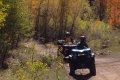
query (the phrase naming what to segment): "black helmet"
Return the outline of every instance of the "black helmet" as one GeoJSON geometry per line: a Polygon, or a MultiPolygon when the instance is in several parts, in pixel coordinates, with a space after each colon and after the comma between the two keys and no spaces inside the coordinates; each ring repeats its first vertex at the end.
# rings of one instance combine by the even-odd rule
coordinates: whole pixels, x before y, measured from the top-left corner
{"type": "Polygon", "coordinates": [[[84,36],[80,36],[80,41],[86,41],[86,37],[84,36]]]}

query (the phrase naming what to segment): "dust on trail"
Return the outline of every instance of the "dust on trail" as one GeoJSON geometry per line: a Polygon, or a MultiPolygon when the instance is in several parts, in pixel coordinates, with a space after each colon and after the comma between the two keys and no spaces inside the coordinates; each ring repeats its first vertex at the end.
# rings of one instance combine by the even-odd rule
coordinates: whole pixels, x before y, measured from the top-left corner
{"type": "MultiPolygon", "coordinates": [[[[77,70],[76,73],[78,75],[74,76],[69,76],[68,74],[69,78],[68,80],[120,80],[120,54],[116,54],[118,55],[114,55],[100,56],[96,56],[96,65],[97,75],[95,76],[91,76],[87,73],[89,73],[89,70],[87,69],[77,70]]],[[[69,74],[69,67],[67,64],[65,65],[68,72],[69,74]]]]}
{"type": "MultiPolygon", "coordinates": [[[[100,56],[96,56],[96,69],[97,71],[96,76],[91,76],[87,73],[89,73],[89,70],[87,69],[82,69],[76,70],[76,74],[78,75],[74,76],[69,76],[69,66],[68,64],[64,64],[65,66],[65,68],[68,74],[68,76],[67,80],[120,80],[120,54],[115,54],[111,55],[106,55],[100,56]]],[[[56,55],[57,51],[57,47],[55,45],[47,44],[46,46],[42,45],[40,45],[36,44],[35,46],[38,53],[39,54],[43,54],[47,53],[49,54],[56,55]]]]}
{"type": "Polygon", "coordinates": [[[90,79],[93,80],[120,80],[120,54],[115,54],[117,55],[112,55],[104,57],[96,57],[96,63],[97,75],[94,77],[90,79]]]}

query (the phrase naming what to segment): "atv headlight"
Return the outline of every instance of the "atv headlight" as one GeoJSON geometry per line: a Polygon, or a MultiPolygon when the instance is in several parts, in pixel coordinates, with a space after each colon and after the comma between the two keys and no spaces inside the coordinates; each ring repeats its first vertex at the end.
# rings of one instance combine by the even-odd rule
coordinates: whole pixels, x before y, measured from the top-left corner
{"type": "Polygon", "coordinates": [[[70,59],[72,56],[73,55],[69,55],[70,59]]]}

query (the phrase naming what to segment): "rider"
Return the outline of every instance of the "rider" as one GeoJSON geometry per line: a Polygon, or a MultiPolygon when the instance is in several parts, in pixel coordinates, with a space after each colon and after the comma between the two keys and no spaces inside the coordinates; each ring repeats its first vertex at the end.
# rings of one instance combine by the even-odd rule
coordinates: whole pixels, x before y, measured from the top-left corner
{"type": "Polygon", "coordinates": [[[88,48],[88,46],[86,42],[86,37],[84,36],[80,36],[80,42],[77,46],[78,49],[81,49],[88,48]]]}
{"type": "Polygon", "coordinates": [[[66,32],[65,35],[65,39],[64,37],[65,43],[66,44],[72,44],[73,43],[73,39],[70,33],[71,32],[66,32]]]}
{"type": "MultiPolygon", "coordinates": [[[[73,42],[72,36],[71,36],[70,32],[65,32],[64,43],[62,44],[67,45],[71,45],[73,42]]],[[[64,50],[60,44],[58,47],[58,49],[60,52],[64,53],[64,50]]],[[[69,52],[69,51],[68,50],[68,52],[69,52]]]]}
{"type": "MultiPolygon", "coordinates": [[[[65,32],[64,42],[64,47],[66,46],[65,45],[70,46],[73,44],[73,39],[70,32],[65,32]]],[[[67,57],[69,54],[71,50],[71,48],[70,47],[66,47],[67,48],[62,48],[63,49],[62,52],[65,57],[67,57]]]]}

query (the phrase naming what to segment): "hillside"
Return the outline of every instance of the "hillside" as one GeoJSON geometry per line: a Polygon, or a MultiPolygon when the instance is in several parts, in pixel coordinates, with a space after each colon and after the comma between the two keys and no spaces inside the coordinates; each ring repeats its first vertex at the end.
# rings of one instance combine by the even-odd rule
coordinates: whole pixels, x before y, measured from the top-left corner
{"type": "Polygon", "coordinates": [[[75,80],[85,80],[99,80],[115,80],[119,79],[119,75],[120,66],[119,68],[120,44],[120,0],[0,0],[0,80],[75,80]],[[72,39],[70,41],[75,43],[82,42],[80,36],[85,36],[86,40],[85,41],[95,54],[96,56],[96,62],[97,74],[94,78],[87,74],[90,71],[86,69],[84,70],[78,70],[76,73],[84,75],[72,76],[68,75],[69,73],[69,66],[63,60],[63,55],[58,56],[58,54],[62,54],[58,50],[58,40],[65,39],[66,35],[67,31],[72,39]]]}

